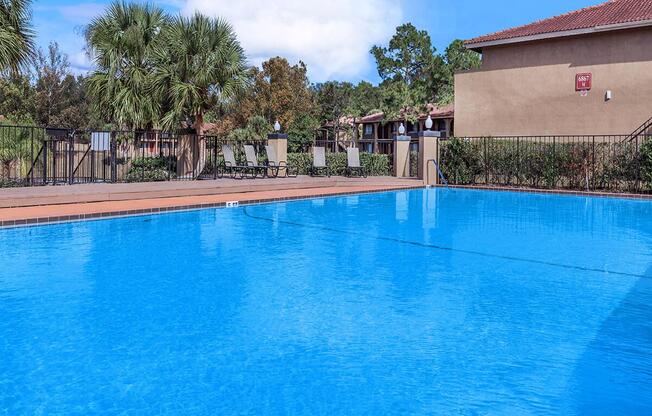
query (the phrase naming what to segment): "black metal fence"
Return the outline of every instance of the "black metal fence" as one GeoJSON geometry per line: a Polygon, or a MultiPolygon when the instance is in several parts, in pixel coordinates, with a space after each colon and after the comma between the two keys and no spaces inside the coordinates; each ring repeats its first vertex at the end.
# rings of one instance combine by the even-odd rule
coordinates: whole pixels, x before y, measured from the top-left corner
{"type": "MultiPolygon", "coordinates": [[[[394,139],[380,139],[376,140],[365,138],[359,138],[357,142],[352,139],[343,140],[323,139],[320,137],[314,141],[314,146],[324,147],[327,152],[336,153],[345,152],[347,147],[354,146],[359,148],[360,152],[374,154],[388,155],[390,164],[389,168],[393,171],[394,155],[394,139]]],[[[410,144],[410,170],[409,168],[410,177],[416,178],[418,173],[417,168],[419,147],[417,138],[413,138],[410,144]]]]}
{"type": "MultiPolygon", "coordinates": [[[[217,178],[223,164],[222,145],[231,144],[238,162],[244,162],[243,144],[252,144],[263,161],[265,140],[231,141],[223,137],[177,132],[151,131],[84,131],[16,126],[0,126],[0,186],[22,186],[67,183],[114,182],[131,182],[217,178]]],[[[454,138],[440,141],[440,167],[451,184],[492,185],[625,192],[647,192],[652,188],[652,136],[643,134],[635,137],[623,135],[601,136],[539,136],[454,138]]],[[[391,172],[394,148],[393,141],[383,142],[381,146],[361,140],[357,144],[362,152],[388,154],[391,172]]],[[[417,177],[418,140],[414,139],[410,145],[410,176],[417,177]]]]}
{"type": "Polygon", "coordinates": [[[574,190],[625,192],[644,192],[650,189],[652,150],[648,136],[629,137],[625,135],[597,136],[540,136],[455,138],[441,141],[440,150],[440,166],[451,184],[462,184],[516,186],[536,188],[554,188],[574,190]]]}
{"type": "Polygon", "coordinates": [[[264,140],[232,141],[217,136],[201,135],[179,132],[147,131],[85,131],[15,126],[0,126],[0,186],[22,186],[67,183],[66,184],[97,182],[129,182],[175,180],[191,180],[201,178],[218,178],[218,167],[222,165],[222,145],[231,144],[238,162],[244,162],[243,144],[253,144],[258,154],[264,154],[264,140]]]}

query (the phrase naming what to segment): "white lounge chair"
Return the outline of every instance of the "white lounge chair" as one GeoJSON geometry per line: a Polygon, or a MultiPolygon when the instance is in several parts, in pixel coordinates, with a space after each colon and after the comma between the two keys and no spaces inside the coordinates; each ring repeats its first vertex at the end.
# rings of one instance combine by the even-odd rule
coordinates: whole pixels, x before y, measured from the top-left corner
{"type": "Polygon", "coordinates": [[[357,174],[358,176],[363,177],[367,176],[365,169],[361,166],[359,152],[359,148],[349,147],[347,150],[347,167],[345,171],[346,176],[353,176],[357,174]]]}
{"type": "Polygon", "coordinates": [[[313,147],[313,164],[310,170],[310,176],[317,176],[324,175],[330,177],[330,168],[326,165],[325,148],[323,147],[313,147]]]}
{"type": "Polygon", "coordinates": [[[278,177],[280,171],[283,171],[285,177],[296,177],[298,172],[294,167],[288,165],[286,161],[279,160],[276,152],[274,146],[266,145],[265,147],[267,155],[268,163],[269,170],[272,171],[274,177],[278,177]]]}
{"type": "Polygon", "coordinates": [[[267,176],[267,166],[260,164],[257,157],[254,147],[251,145],[244,145],[244,148],[247,166],[250,170],[254,176],[254,178],[259,174],[263,178],[267,176]]]}
{"type": "Polygon", "coordinates": [[[232,147],[225,143],[222,147],[222,152],[224,160],[223,171],[226,173],[230,174],[231,178],[238,179],[244,178],[249,170],[248,166],[239,165],[237,164],[232,147]]]}

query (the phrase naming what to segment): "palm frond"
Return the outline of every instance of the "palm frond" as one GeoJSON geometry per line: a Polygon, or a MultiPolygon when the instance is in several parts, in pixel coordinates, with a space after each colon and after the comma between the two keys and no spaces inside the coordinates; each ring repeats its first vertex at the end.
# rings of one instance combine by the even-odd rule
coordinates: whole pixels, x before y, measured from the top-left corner
{"type": "Polygon", "coordinates": [[[0,0],[0,71],[9,70],[14,72],[18,72],[23,69],[34,55],[34,38],[35,34],[31,24],[31,17],[30,0],[0,0]]]}
{"type": "Polygon", "coordinates": [[[164,39],[165,48],[158,51],[155,62],[155,67],[157,90],[162,91],[167,88],[167,99],[170,103],[169,108],[164,117],[166,124],[178,124],[188,118],[195,119],[201,118],[208,109],[229,99],[241,92],[248,80],[245,55],[230,24],[220,18],[214,19],[197,13],[189,17],[177,16],[168,26],[164,39]]]}
{"type": "Polygon", "coordinates": [[[109,5],[104,14],[94,19],[83,31],[87,44],[87,52],[94,62],[96,69],[89,78],[89,93],[95,104],[108,121],[129,128],[145,128],[157,123],[161,106],[157,95],[152,93],[152,57],[160,47],[161,33],[168,24],[170,19],[160,7],[151,4],[131,3],[116,1],[109,5]]]}

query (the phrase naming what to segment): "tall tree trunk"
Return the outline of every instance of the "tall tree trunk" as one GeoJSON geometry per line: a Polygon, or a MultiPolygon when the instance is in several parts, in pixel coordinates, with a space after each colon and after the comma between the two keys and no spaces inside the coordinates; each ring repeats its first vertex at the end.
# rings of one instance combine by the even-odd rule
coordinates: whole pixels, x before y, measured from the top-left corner
{"type": "Polygon", "coordinates": [[[204,131],[204,120],[203,113],[197,113],[195,117],[195,123],[194,127],[197,135],[203,135],[204,131]]]}
{"type": "Polygon", "coordinates": [[[193,179],[196,179],[201,173],[205,165],[206,159],[206,140],[204,136],[204,116],[202,112],[196,114],[194,127],[196,132],[196,136],[190,143],[190,148],[191,152],[190,159],[191,164],[190,168],[192,171],[193,179]]]}
{"type": "Polygon", "coordinates": [[[11,164],[12,160],[6,160],[2,162],[3,169],[2,170],[2,175],[0,178],[5,179],[9,179],[11,175],[11,164]]]}

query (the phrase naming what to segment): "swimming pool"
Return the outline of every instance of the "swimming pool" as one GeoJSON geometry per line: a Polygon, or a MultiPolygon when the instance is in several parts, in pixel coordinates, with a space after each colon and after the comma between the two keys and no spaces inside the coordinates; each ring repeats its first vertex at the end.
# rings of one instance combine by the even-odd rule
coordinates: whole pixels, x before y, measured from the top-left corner
{"type": "Polygon", "coordinates": [[[652,202],[616,199],[445,189],[428,189],[319,199],[0,230],[0,414],[385,414],[651,414],[652,402],[652,202]]]}

